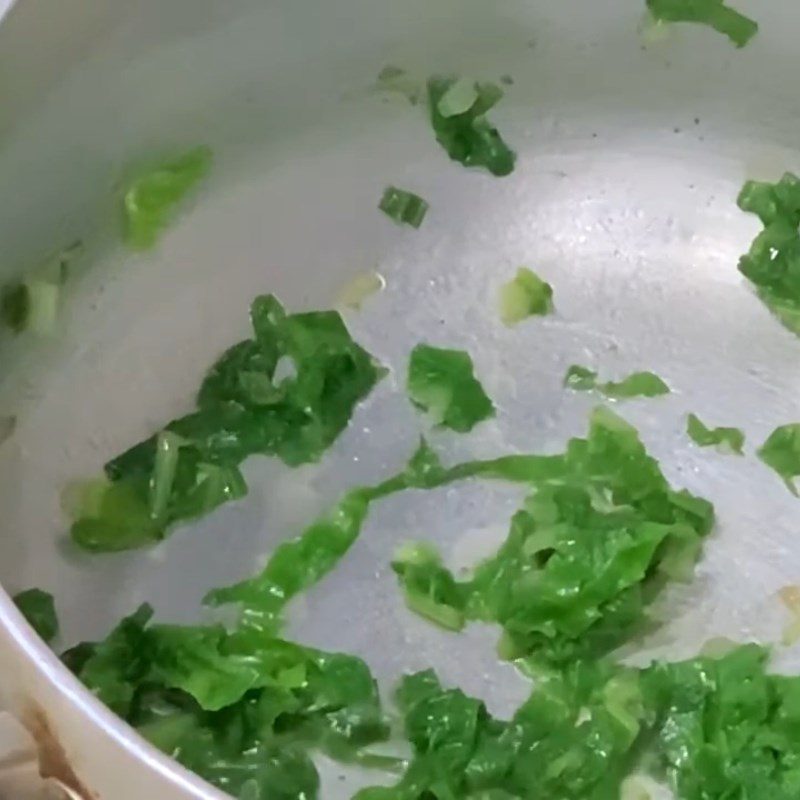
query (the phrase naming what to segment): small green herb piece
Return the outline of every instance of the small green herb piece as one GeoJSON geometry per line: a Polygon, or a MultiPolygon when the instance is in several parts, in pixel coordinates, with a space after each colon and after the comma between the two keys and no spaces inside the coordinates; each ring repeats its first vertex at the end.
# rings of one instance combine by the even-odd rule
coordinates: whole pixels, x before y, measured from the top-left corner
{"type": "Polygon", "coordinates": [[[59,624],[54,602],[53,596],[49,593],[37,588],[32,588],[16,594],[13,598],[14,603],[30,625],[43,640],[49,643],[59,634],[59,624]]]}
{"type": "Polygon", "coordinates": [[[694,414],[689,414],[687,420],[687,433],[692,440],[701,447],[720,446],[736,454],[742,454],[745,440],[745,435],[741,429],[730,427],[709,428],[694,414]]]}
{"type": "Polygon", "coordinates": [[[744,211],[756,214],[764,225],[764,229],[753,242],[748,253],[740,258],[739,269],[755,286],[759,297],[785,326],[795,334],[800,335],[800,281],[797,277],[800,263],[800,234],[797,229],[800,224],[800,179],[791,173],[787,173],[776,183],[749,181],[744,186],[738,198],[738,205],[744,211]]]}
{"type": "Polygon", "coordinates": [[[133,180],[124,195],[125,239],[130,246],[137,249],[145,249],[153,246],[164,229],[174,220],[181,202],[209,173],[212,159],[211,152],[207,147],[198,147],[173,160],[164,163],[133,180]]]}
{"type": "Polygon", "coordinates": [[[777,427],[758,451],[759,458],[781,476],[789,489],[793,494],[798,495],[798,491],[793,480],[800,475],[800,424],[795,423],[777,427]]]}
{"type": "Polygon", "coordinates": [[[544,315],[552,312],[552,303],[553,291],[551,285],[543,280],[529,269],[523,267],[518,270],[514,279],[502,286],[500,293],[500,312],[502,321],[507,325],[513,325],[532,315],[544,315]]]}
{"type": "Polygon", "coordinates": [[[397,222],[407,224],[418,229],[421,225],[427,213],[429,206],[425,200],[414,193],[391,186],[385,190],[378,207],[388,216],[397,222]]]}
{"type": "Polygon", "coordinates": [[[494,406],[480,383],[474,375],[473,364],[469,354],[463,351],[437,348],[421,343],[412,350],[409,363],[407,386],[409,397],[416,406],[429,414],[435,424],[460,432],[468,432],[478,423],[494,415],[494,406]]]}
{"type": "Polygon", "coordinates": [[[669,394],[671,389],[657,374],[647,371],[635,372],[620,381],[597,382],[597,372],[584,367],[573,365],[567,371],[564,381],[565,386],[577,391],[590,391],[595,390],[611,399],[628,399],[638,397],[654,397],[669,394]]]}
{"type": "Polygon", "coordinates": [[[720,0],[647,0],[647,8],[657,20],[667,22],[688,22],[705,24],[728,37],[738,47],[742,47],[748,43],[758,31],[758,24],[753,20],[736,11],[720,0]]]}
{"type": "Polygon", "coordinates": [[[421,543],[410,543],[400,548],[395,555],[392,565],[404,588],[406,603],[411,610],[446,629],[459,630],[464,626],[464,599],[462,589],[456,582],[450,572],[443,567],[438,552],[432,546],[421,543]]]}
{"type": "Polygon", "coordinates": [[[309,752],[317,750],[344,761],[360,759],[362,747],[385,739],[389,732],[380,705],[376,684],[365,663],[356,657],[311,649],[257,632],[241,631],[230,633],[217,626],[151,625],[152,609],[145,605],[121,622],[103,642],[81,644],[63,656],[88,688],[151,742],[224,791],[241,798],[277,798],[281,800],[314,800],[320,783],[309,752]]]}
{"type": "Polygon", "coordinates": [[[451,158],[469,167],[477,166],[484,167],[495,176],[506,176],[514,170],[515,156],[486,117],[487,112],[503,97],[503,90],[491,83],[471,83],[455,78],[431,78],[428,83],[428,93],[432,124],[438,141],[451,158]]]}
{"type": "Polygon", "coordinates": [[[317,460],[345,428],[357,403],[366,396],[383,373],[379,365],[351,337],[339,314],[333,311],[287,314],[273,295],[256,298],[250,311],[255,336],[230,348],[209,371],[199,391],[197,411],[169,423],[161,431],[105,464],[107,480],[88,483],[74,504],[72,537],[81,547],[95,551],[121,550],[144,546],[163,539],[170,524],[206,514],[223,503],[245,496],[247,487],[238,465],[252,454],[275,455],[291,466],[317,460]]]}

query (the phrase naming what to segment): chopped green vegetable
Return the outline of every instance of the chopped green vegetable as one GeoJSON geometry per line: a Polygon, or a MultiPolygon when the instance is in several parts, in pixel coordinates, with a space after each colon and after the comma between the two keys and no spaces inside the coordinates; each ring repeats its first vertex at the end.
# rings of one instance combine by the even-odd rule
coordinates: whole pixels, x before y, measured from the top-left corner
{"type": "Polygon", "coordinates": [[[432,124],[438,141],[451,158],[469,167],[476,166],[485,167],[492,175],[503,176],[510,174],[514,169],[515,156],[486,117],[487,112],[503,97],[503,90],[491,83],[478,83],[470,84],[457,78],[431,78],[428,83],[428,93],[432,124]]]}
{"type": "Polygon", "coordinates": [[[507,325],[513,325],[530,316],[548,314],[552,309],[552,301],[553,291],[551,286],[529,269],[523,267],[518,270],[514,279],[502,287],[500,293],[500,311],[502,321],[507,325]]]}
{"type": "Polygon", "coordinates": [[[588,440],[572,439],[558,469],[554,463],[551,476],[536,480],[538,487],[512,521],[509,537],[496,555],[479,565],[471,579],[458,583],[429,551],[398,572],[407,596],[423,596],[434,601],[436,615],[500,622],[504,629],[503,652],[509,659],[529,655],[549,663],[565,663],[575,658],[601,656],[644,628],[647,622],[646,608],[666,578],[688,578],[713,520],[713,508],[704,500],[670,489],[655,461],[647,455],[633,428],[603,408],[593,415],[588,440]]]}
{"type": "Polygon", "coordinates": [[[133,180],[124,195],[125,239],[132,248],[143,249],[153,246],[162,232],[175,218],[179,205],[190,191],[209,173],[212,159],[211,152],[207,147],[198,147],[173,160],[164,163],[133,180]]]}
{"type": "Polygon", "coordinates": [[[16,594],[13,598],[14,603],[30,625],[44,641],[49,643],[59,634],[59,624],[54,602],[53,596],[49,593],[37,588],[32,588],[16,594]]]}
{"type": "Polygon", "coordinates": [[[425,798],[481,798],[495,800],[533,797],[560,800],[618,797],[619,787],[632,762],[634,746],[646,720],[636,671],[599,665],[576,664],[562,675],[543,675],[537,689],[508,722],[491,717],[482,702],[456,690],[443,689],[432,670],[405,677],[398,691],[398,703],[404,714],[406,732],[415,754],[402,779],[393,787],[374,787],[360,791],[355,800],[421,800],[425,798]]]}
{"type": "Polygon", "coordinates": [[[564,381],[564,385],[576,391],[588,391],[595,390],[611,399],[627,399],[637,397],[655,397],[670,393],[670,388],[660,377],[651,372],[645,371],[633,373],[620,381],[597,382],[597,373],[587,368],[576,365],[572,365],[567,371],[564,381]]]}
{"type": "Polygon", "coordinates": [[[687,420],[687,433],[692,440],[701,447],[714,446],[720,446],[737,454],[742,454],[745,438],[744,434],[739,428],[727,427],[708,428],[695,414],[689,414],[687,420]]]}
{"type": "Polygon", "coordinates": [[[337,311],[288,314],[273,296],[257,297],[250,311],[255,337],[233,346],[211,367],[198,394],[198,411],[168,423],[162,431],[110,461],[105,468],[108,481],[91,483],[81,496],[73,513],[72,537],[83,548],[96,551],[122,550],[146,545],[162,539],[170,524],[205,514],[225,502],[245,496],[247,488],[238,465],[251,454],[275,455],[291,466],[317,460],[345,428],[357,403],[366,396],[383,373],[369,354],[354,342],[337,311]]]}
{"type": "Polygon", "coordinates": [[[657,735],[652,747],[659,767],[664,770],[677,796],[686,800],[722,800],[726,798],[792,798],[797,791],[800,744],[797,734],[800,723],[800,678],[766,674],[767,651],[755,644],[736,648],[719,658],[699,658],[675,664],[656,665],[644,673],[642,682],[646,705],[656,709],[655,728],[657,735]]]}
{"type": "Polygon", "coordinates": [[[749,181],[745,184],[738,198],[738,205],[744,211],[756,214],[765,228],[754,240],[748,253],[740,258],[739,269],[755,286],[759,297],[785,326],[796,334],[800,336],[800,238],[798,227],[800,223],[800,179],[791,173],[787,173],[776,183],[749,181]]]}
{"type": "Polygon", "coordinates": [[[64,656],[87,687],[154,744],[221,789],[240,798],[314,800],[320,782],[307,750],[320,750],[342,760],[360,760],[363,746],[386,739],[388,732],[374,680],[364,662],[352,656],[323,652],[257,633],[227,633],[220,627],[150,625],[151,609],[145,605],[125,620],[101,643],[80,645],[64,656]]]}
{"type": "Polygon", "coordinates": [[[388,216],[397,222],[407,224],[415,228],[419,228],[427,213],[429,205],[423,198],[411,192],[392,186],[386,188],[378,207],[388,216]]]}
{"type": "Polygon", "coordinates": [[[775,429],[758,451],[759,458],[781,476],[789,489],[793,494],[797,495],[798,491],[793,480],[800,475],[800,424],[788,424],[775,429]]]}
{"type": "Polygon", "coordinates": [[[347,492],[334,508],[314,522],[297,537],[282,544],[276,549],[260,574],[234,585],[211,590],[205,599],[210,605],[239,604],[241,611],[240,626],[274,634],[282,625],[282,613],[287,603],[297,594],[316,584],[336,566],[358,537],[372,502],[409,488],[431,489],[456,481],[477,477],[526,483],[542,480],[558,481],[566,474],[563,456],[512,455],[495,459],[470,461],[447,468],[443,467],[437,455],[423,439],[404,471],[374,486],[357,488],[347,492]]]}
{"type": "Polygon", "coordinates": [[[705,24],[728,37],[738,47],[744,47],[758,31],[758,24],[753,20],[736,11],[720,0],[646,0],[648,9],[657,20],[668,22],[688,22],[705,24]]]}
{"type": "Polygon", "coordinates": [[[404,589],[406,602],[411,610],[446,629],[459,630],[464,626],[464,593],[449,571],[443,568],[438,552],[430,546],[422,543],[415,543],[402,546],[397,552],[392,567],[399,577],[404,589]]]}
{"type": "Polygon", "coordinates": [[[416,406],[429,414],[435,424],[460,432],[469,432],[476,424],[494,415],[494,407],[479,381],[474,376],[472,359],[465,351],[436,348],[425,344],[419,344],[413,350],[410,357],[407,384],[409,397],[416,406]]]}

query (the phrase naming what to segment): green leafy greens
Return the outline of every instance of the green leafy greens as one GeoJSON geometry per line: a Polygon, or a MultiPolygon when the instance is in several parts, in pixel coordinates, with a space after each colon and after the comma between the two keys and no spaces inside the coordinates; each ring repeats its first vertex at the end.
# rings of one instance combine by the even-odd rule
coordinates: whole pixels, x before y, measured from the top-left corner
{"type": "Polygon", "coordinates": [[[800,224],[800,178],[787,172],[777,183],[749,181],[743,187],[738,198],[738,205],[744,211],[756,214],[765,228],[754,240],[747,254],[740,259],[739,269],[755,286],[759,297],[783,324],[795,334],[800,335],[800,234],[797,229],[800,224]]]}
{"type": "Polygon", "coordinates": [[[53,597],[50,593],[37,588],[32,588],[16,594],[13,598],[14,603],[30,625],[45,642],[50,642],[59,634],[59,623],[53,597]]]}
{"type": "Polygon", "coordinates": [[[678,797],[693,800],[776,797],[785,800],[796,796],[800,755],[797,733],[800,722],[800,678],[771,675],[766,672],[767,651],[753,644],[736,647],[718,658],[703,657],[677,663],[657,663],[641,671],[598,661],[578,661],[558,672],[540,673],[533,693],[508,722],[491,717],[482,702],[456,689],[444,689],[432,670],[405,676],[398,691],[398,704],[404,715],[406,733],[414,749],[414,756],[401,780],[395,786],[366,788],[356,795],[357,800],[422,800],[426,798],[545,798],[549,800],[617,800],[623,780],[640,761],[651,765],[659,778],[665,778],[678,797]]]}
{"type": "Polygon", "coordinates": [[[488,121],[486,114],[503,96],[502,88],[490,83],[470,83],[461,79],[436,77],[428,80],[428,96],[432,125],[438,141],[451,158],[469,167],[477,166],[484,167],[495,176],[506,176],[514,170],[515,154],[505,143],[495,127],[488,121]]]}
{"type": "Polygon", "coordinates": [[[758,24],[753,20],[731,8],[721,0],[646,0],[649,11],[657,20],[667,22],[683,22],[702,23],[725,35],[738,47],[742,47],[748,43],[758,31],[758,24]]]}
{"type": "Polygon", "coordinates": [[[781,476],[789,489],[796,496],[798,492],[793,480],[800,475],[800,423],[783,425],[775,429],[758,451],[759,458],[781,476]]]}
{"type": "Polygon", "coordinates": [[[552,310],[552,303],[553,291],[551,285],[543,280],[529,269],[523,267],[518,270],[514,279],[502,286],[500,293],[500,312],[502,321],[507,325],[513,325],[530,316],[549,314],[552,310]]]}
{"type": "Polygon", "coordinates": [[[576,391],[590,391],[595,390],[609,398],[617,400],[639,397],[655,397],[670,393],[670,388],[658,375],[647,371],[635,372],[620,381],[599,382],[595,371],[573,364],[568,370],[564,379],[564,385],[576,391]]]}
{"type": "Polygon", "coordinates": [[[151,625],[151,608],[144,606],[120,623],[103,642],[81,644],[63,657],[89,689],[157,746],[224,791],[244,800],[314,800],[320,782],[308,750],[319,750],[341,760],[361,760],[363,746],[386,739],[388,731],[374,679],[364,662],[353,656],[325,652],[248,631],[227,632],[219,626],[151,625]]]}
{"type": "Polygon", "coordinates": [[[468,432],[478,423],[494,415],[494,406],[480,383],[474,375],[472,359],[465,351],[437,348],[423,343],[413,348],[409,362],[407,385],[409,397],[416,406],[429,414],[435,424],[460,432],[468,432]]]}
{"type": "Polygon", "coordinates": [[[602,407],[594,412],[587,439],[571,439],[563,456],[554,457],[550,472],[531,479],[537,488],[512,521],[508,538],[495,555],[479,565],[470,579],[458,582],[441,564],[435,552],[411,550],[412,557],[397,559],[395,568],[412,609],[448,627],[459,628],[465,618],[499,622],[504,630],[501,651],[508,659],[531,655],[539,661],[561,665],[577,658],[603,656],[649,624],[645,609],[668,578],[683,580],[690,577],[703,540],[713,525],[713,508],[707,501],[670,488],[655,460],[648,456],[634,429],[602,407]]]}
{"type": "Polygon", "coordinates": [[[212,159],[211,151],[206,147],[197,147],[175,159],[161,164],[136,178],[131,182],[124,195],[125,239],[130,246],[137,249],[145,249],[153,246],[164,229],[174,220],[181,202],[209,173],[212,159]]]}
{"type": "Polygon", "coordinates": [[[338,312],[330,311],[287,314],[274,296],[257,297],[250,311],[255,336],[231,347],[209,371],[198,392],[197,411],[168,423],[162,431],[105,464],[106,479],[88,484],[79,497],[71,536],[83,548],[96,551],[122,550],[146,545],[162,538],[170,524],[207,513],[223,503],[243,496],[248,491],[238,465],[251,454],[275,455],[291,466],[317,460],[345,428],[357,403],[365,397],[382,375],[382,368],[351,337],[338,312]]]}
{"type": "Polygon", "coordinates": [[[755,645],[744,645],[717,659],[701,658],[675,664],[656,665],[644,673],[642,682],[647,705],[654,709],[656,738],[653,749],[677,796],[689,800],[722,800],[726,798],[774,797],[784,800],[795,796],[800,778],[800,678],[766,674],[767,650],[755,645]]]}
{"type": "Polygon", "coordinates": [[[395,222],[407,224],[415,228],[420,228],[430,206],[423,198],[411,192],[391,186],[385,190],[378,207],[395,222]]]}
{"type": "Polygon", "coordinates": [[[687,433],[692,440],[701,447],[719,446],[737,454],[742,454],[745,440],[745,436],[741,429],[730,427],[723,427],[709,428],[694,414],[689,414],[687,420],[687,433]]]}
{"type": "Polygon", "coordinates": [[[540,685],[509,721],[494,719],[481,702],[456,689],[444,689],[432,670],[404,677],[398,691],[398,703],[404,715],[406,734],[414,748],[414,757],[400,781],[393,787],[371,787],[358,793],[355,800],[422,800],[426,798],[526,798],[532,796],[557,800],[568,798],[618,798],[619,786],[632,761],[633,747],[644,724],[644,710],[637,672],[603,665],[591,666],[579,663],[560,674],[541,675],[540,685]]]}

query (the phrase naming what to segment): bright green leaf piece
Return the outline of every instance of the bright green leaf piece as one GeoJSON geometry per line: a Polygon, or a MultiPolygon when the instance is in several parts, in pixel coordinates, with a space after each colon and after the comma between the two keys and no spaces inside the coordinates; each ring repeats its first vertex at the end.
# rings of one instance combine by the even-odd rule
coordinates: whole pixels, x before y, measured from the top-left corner
{"type": "Polygon", "coordinates": [[[390,185],[385,191],[378,206],[384,213],[398,223],[406,224],[418,229],[421,225],[427,213],[429,205],[423,198],[411,192],[390,185]]]}
{"type": "Polygon", "coordinates": [[[567,371],[564,381],[565,386],[577,391],[590,391],[595,390],[607,397],[615,400],[639,397],[654,397],[669,394],[671,389],[657,374],[647,371],[635,372],[620,381],[598,382],[597,373],[584,367],[573,365],[567,371]]]}
{"type": "Polygon", "coordinates": [[[553,291],[551,286],[529,269],[523,267],[518,270],[514,279],[500,288],[500,312],[502,321],[507,325],[513,325],[530,316],[549,314],[552,310],[552,303],[553,291]]]}
{"type": "Polygon", "coordinates": [[[471,357],[465,351],[437,348],[421,343],[412,350],[409,363],[407,385],[409,397],[416,406],[429,414],[435,424],[460,432],[468,432],[478,423],[494,415],[494,405],[475,376],[471,357]]]}
{"type": "Polygon", "coordinates": [[[503,141],[497,130],[488,120],[486,114],[503,96],[502,88],[490,83],[471,83],[455,78],[431,78],[428,82],[428,94],[432,125],[438,141],[451,158],[469,167],[483,167],[496,176],[505,176],[513,171],[516,155],[503,141]]]}
{"type": "Polygon", "coordinates": [[[709,428],[694,414],[689,414],[687,420],[687,433],[692,440],[701,447],[718,446],[737,454],[742,454],[745,440],[745,435],[741,429],[730,427],[709,428]]]}
{"type": "Polygon", "coordinates": [[[554,800],[579,800],[583,798],[616,798],[638,742],[648,725],[638,675],[634,670],[604,665],[575,664],[561,675],[542,674],[532,695],[508,721],[493,718],[481,701],[466,695],[458,689],[444,689],[432,670],[405,676],[396,695],[414,755],[402,779],[393,787],[372,787],[358,793],[355,800],[418,800],[422,798],[481,798],[485,800],[538,797],[554,800]]]}
{"type": "Polygon", "coordinates": [[[654,710],[654,739],[649,748],[657,769],[664,772],[676,796],[688,800],[722,800],[726,798],[791,798],[796,794],[800,753],[797,732],[800,722],[800,678],[767,674],[768,650],[753,644],[734,648],[720,658],[699,658],[679,663],[655,665],[643,673],[642,682],[645,705],[654,710]]]}
{"type": "MultiPolygon", "coordinates": [[[[470,579],[457,581],[428,547],[414,548],[393,563],[411,608],[441,625],[444,620],[462,621],[471,619],[498,622],[504,629],[501,651],[506,658],[530,657],[541,663],[564,664],[575,658],[599,658],[648,626],[647,607],[666,579],[687,580],[691,575],[705,537],[713,524],[713,509],[707,501],[670,489],[656,462],[646,452],[634,429],[604,408],[593,413],[588,439],[571,439],[564,455],[545,462],[527,462],[529,481],[536,487],[523,508],[513,517],[508,538],[495,555],[478,565],[470,579]]],[[[490,475],[489,461],[469,464],[474,474],[490,475]]]]}
{"type": "Polygon", "coordinates": [[[648,9],[656,20],[667,22],[687,22],[704,24],[725,35],[738,47],[742,47],[748,43],[758,31],[758,23],[725,4],[722,0],[646,0],[648,9]]]}
{"type": "Polygon", "coordinates": [[[230,348],[209,371],[198,392],[197,411],[168,423],[163,430],[105,464],[108,481],[92,482],[72,510],[72,537],[81,547],[95,551],[126,550],[162,540],[171,524],[206,514],[226,502],[243,497],[248,490],[238,465],[251,454],[274,455],[293,466],[317,460],[346,427],[356,406],[383,375],[383,369],[351,337],[339,313],[329,311],[288,314],[272,295],[255,299],[250,312],[255,336],[230,348]]]}
{"type": "Polygon", "coordinates": [[[388,732],[375,681],[365,663],[356,657],[312,649],[256,632],[228,632],[217,626],[151,625],[151,608],[144,606],[123,621],[100,643],[85,643],[64,654],[64,659],[91,691],[157,746],[222,790],[239,798],[315,800],[320,782],[310,754],[317,750],[343,761],[358,761],[365,746],[387,739],[388,732]]]}
{"type": "Polygon", "coordinates": [[[398,549],[391,566],[398,576],[404,591],[406,603],[411,610],[432,622],[450,630],[460,630],[464,624],[464,594],[448,570],[443,567],[438,552],[432,546],[422,543],[410,543],[398,549]]]}
{"type": "Polygon", "coordinates": [[[781,476],[792,493],[797,495],[798,491],[794,481],[800,474],[800,424],[788,424],[775,429],[758,451],[759,458],[781,476]]]}
{"type": "Polygon", "coordinates": [[[53,596],[49,593],[37,588],[32,588],[16,594],[13,598],[14,603],[30,625],[43,640],[49,643],[59,634],[59,623],[55,607],[53,596]]]}
{"type": "Polygon", "coordinates": [[[796,335],[800,335],[800,281],[797,277],[800,272],[800,179],[791,173],[787,173],[776,183],[749,181],[744,186],[738,198],[738,205],[744,211],[756,214],[765,228],[754,240],[748,253],[739,260],[739,271],[755,285],[759,297],[783,324],[796,335]]]}
{"type": "Polygon", "coordinates": [[[173,160],[162,164],[133,180],[124,195],[125,239],[130,246],[137,249],[145,249],[153,246],[162,232],[175,219],[182,200],[209,174],[212,158],[211,151],[205,147],[198,147],[173,160]]]}

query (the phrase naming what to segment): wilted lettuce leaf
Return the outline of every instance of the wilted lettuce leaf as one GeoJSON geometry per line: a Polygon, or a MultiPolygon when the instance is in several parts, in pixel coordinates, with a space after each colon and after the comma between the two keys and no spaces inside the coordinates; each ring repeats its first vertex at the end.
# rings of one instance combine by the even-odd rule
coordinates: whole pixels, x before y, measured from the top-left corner
{"type": "Polygon", "coordinates": [[[647,6],[652,15],[659,21],[672,22],[690,22],[706,24],[726,36],[738,47],[743,47],[759,30],[756,22],[733,9],[720,0],[647,0],[647,6]]]}
{"type": "Polygon", "coordinates": [[[13,598],[14,603],[30,625],[45,642],[51,642],[59,633],[59,623],[53,597],[50,593],[37,588],[32,588],[18,593],[13,598]]]}
{"type": "Polygon", "coordinates": [[[168,423],[162,431],[108,462],[105,469],[109,482],[93,482],[78,503],[71,535],[80,546],[93,551],[122,550],[146,545],[163,538],[169,525],[207,513],[223,503],[246,495],[247,488],[238,466],[252,454],[276,455],[291,466],[317,460],[347,425],[357,403],[366,396],[382,374],[381,368],[351,337],[338,313],[330,310],[287,315],[278,300],[270,295],[256,298],[250,311],[255,336],[230,348],[209,371],[199,391],[197,411],[168,423]]]}
{"type": "Polygon", "coordinates": [[[627,399],[637,397],[655,397],[670,393],[669,386],[657,375],[648,371],[635,372],[620,381],[601,382],[597,380],[597,373],[587,368],[573,364],[567,371],[564,381],[564,385],[576,391],[587,391],[596,390],[610,399],[627,399]]]}
{"type": "Polygon", "coordinates": [[[745,184],[738,198],[738,205],[744,211],[756,214],[765,227],[753,242],[748,253],[740,258],[739,269],[755,286],[759,296],[785,326],[796,334],[800,335],[800,234],[797,229],[800,224],[800,179],[791,173],[787,173],[776,183],[749,181],[745,184]]]}
{"type": "Polygon", "coordinates": [[[411,610],[446,629],[459,630],[464,626],[465,593],[449,571],[443,567],[439,554],[433,547],[424,543],[411,543],[399,548],[391,565],[399,578],[404,590],[406,603],[411,610]]]}
{"type": "Polygon", "coordinates": [[[479,422],[495,414],[493,404],[474,374],[472,361],[468,353],[463,351],[438,348],[419,343],[412,351],[409,363],[407,385],[409,397],[416,406],[429,414],[435,424],[460,432],[468,432],[479,422]]]}
{"type": "Polygon", "coordinates": [[[800,679],[766,674],[767,650],[755,645],[744,645],[719,658],[699,658],[680,663],[655,665],[642,675],[646,704],[656,710],[654,752],[678,796],[687,800],[720,800],[727,798],[779,798],[783,800],[796,796],[800,779],[800,679]]]}
{"type": "Polygon", "coordinates": [[[124,194],[125,238],[130,246],[139,249],[151,247],[166,227],[173,221],[181,201],[209,172],[211,164],[211,151],[205,147],[198,147],[171,161],[166,162],[134,179],[124,194]]]}
{"type": "Polygon", "coordinates": [[[404,714],[406,734],[414,748],[414,757],[400,782],[392,787],[373,787],[357,793],[356,800],[422,800],[426,798],[524,798],[533,796],[555,800],[617,797],[620,783],[632,763],[644,716],[638,676],[634,670],[577,664],[561,675],[542,675],[532,696],[509,721],[494,719],[481,702],[456,689],[444,689],[432,670],[405,677],[398,691],[398,704],[404,714]]]}
{"type": "Polygon", "coordinates": [[[543,280],[530,269],[523,267],[518,270],[514,279],[502,286],[500,293],[500,311],[502,321],[507,325],[513,325],[530,316],[548,314],[552,309],[552,303],[553,291],[551,285],[543,280]]]}
{"type": "Polygon", "coordinates": [[[436,78],[428,80],[428,96],[432,125],[438,141],[451,158],[467,166],[483,166],[495,176],[506,176],[514,170],[515,155],[504,142],[497,130],[487,119],[486,114],[503,96],[503,91],[496,85],[489,83],[471,83],[454,78],[436,78]]]}
{"type": "Polygon", "coordinates": [[[362,746],[385,739],[388,731],[373,678],[364,662],[352,656],[316,650],[254,632],[240,631],[230,633],[218,626],[150,625],[151,610],[145,606],[121,623],[103,642],[83,646],[84,654],[75,671],[88,688],[144,734],[150,741],[220,788],[242,798],[282,798],[298,800],[315,798],[319,779],[308,752],[317,749],[343,760],[359,759],[362,746]]]}
{"type": "Polygon", "coordinates": [[[667,578],[688,579],[713,520],[713,509],[707,501],[671,489],[654,459],[648,456],[634,429],[603,408],[593,414],[588,439],[571,439],[559,465],[551,460],[549,477],[545,471],[531,481],[538,487],[512,521],[509,537],[496,554],[478,566],[471,580],[456,581],[429,549],[408,551],[412,557],[399,560],[396,569],[412,608],[440,623],[476,619],[499,622],[504,630],[502,654],[512,658],[528,655],[550,663],[565,663],[577,657],[598,657],[623,643],[647,625],[646,608],[667,578]]]}
{"type": "Polygon", "coordinates": [[[793,480],[800,475],[800,424],[789,424],[776,428],[758,451],[759,458],[782,477],[790,491],[796,495],[799,494],[793,480]]]}
{"type": "Polygon", "coordinates": [[[701,447],[714,446],[721,446],[737,454],[742,454],[745,438],[744,434],[741,429],[730,427],[709,428],[694,414],[689,414],[687,420],[687,432],[690,438],[701,447]]]}

